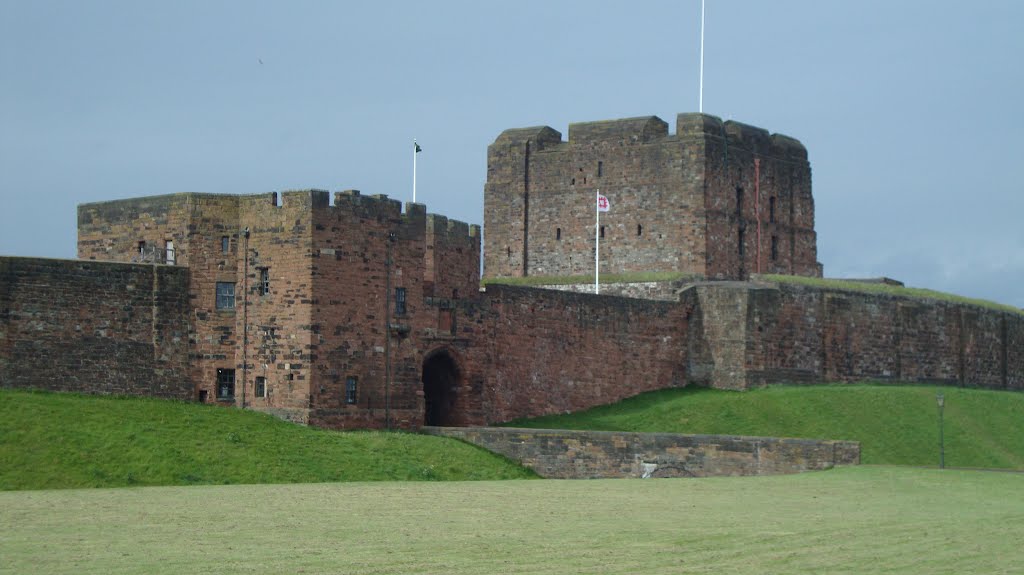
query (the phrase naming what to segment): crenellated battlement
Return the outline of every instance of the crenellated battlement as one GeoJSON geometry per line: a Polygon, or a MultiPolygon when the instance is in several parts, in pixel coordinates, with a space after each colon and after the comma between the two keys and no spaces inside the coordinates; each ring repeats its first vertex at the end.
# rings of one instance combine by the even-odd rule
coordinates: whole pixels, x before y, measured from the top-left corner
{"type": "Polygon", "coordinates": [[[480,226],[473,224],[473,225],[460,221],[448,218],[442,215],[434,214],[426,214],[426,220],[427,232],[437,238],[443,238],[448,241],[480,237],[480,226]]]}
{"type": "Polygon", "coordinates": [[[570,124],[568,141],[570,145],[586,145],[610,140],[625,143],[648,143],[668,136],[668,124],[656,116],[648,116],[632,118],[576,123],[570,124]]]}

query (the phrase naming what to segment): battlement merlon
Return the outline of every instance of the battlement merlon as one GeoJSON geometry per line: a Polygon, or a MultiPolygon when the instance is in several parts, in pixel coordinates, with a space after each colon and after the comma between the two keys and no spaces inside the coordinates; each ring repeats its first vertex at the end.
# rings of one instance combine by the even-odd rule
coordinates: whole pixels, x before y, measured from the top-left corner
{"type": "Polygon", "coordinates": [[[807,150],[799,140],[782,134],[773,134],[764,129],[735,121],[724,121],[713,115],[694,113],[682,113],[677,115],[676,136],[681,139],[707,137],[726,140],[729,145],[744,149],[755,153],[793,161],[807,161],[807,150]]]}
{"type": "Polygon", "coordinates": [[[556,130],[548,126],[537,126],[525,128],[509,129],[504,131],[497,137],[492,146],[511,146],[520,145],[530,142],[533,150],[538,151],[546,147],[556,145],[562,143],[562,134],[556,130]]]}
{"type": "Polygon", "coordinates": [[[570,145],[584,145],[588,143],[611,141],[642,143],[647,143],[668,137],[668,124],[656,116],[639,117],[589,122],[573,123],[569,125],[569,134],[568,141],[570,145]]]}
{"type": "Polygon", "coordinates": [[[426,214],[426,224],[428,237],[443,238],[448,241],[461,240],[470,240],[479,241],[480,235],[480,226],[473,224],[472,225],[461,221],[450,219],[445,216],[436,214],[426,214]]]}

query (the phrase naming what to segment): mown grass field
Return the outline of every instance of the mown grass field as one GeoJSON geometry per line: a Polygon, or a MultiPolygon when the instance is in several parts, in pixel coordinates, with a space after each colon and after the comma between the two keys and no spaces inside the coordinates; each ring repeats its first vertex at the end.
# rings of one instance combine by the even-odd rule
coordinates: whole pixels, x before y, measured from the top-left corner
{"type": "Polygon", "coordinates": [[[541,428],[720,434],[860,440],[863,464],[938,465],[938,412],[935,397],[938,392],[945,395],[944,425],[946,466],[1024,469],[1024,393],[947,387],[839,384],[827,386],[774,386],[742,392],[690,388],[657,391],[582,412],[510,422],[509,426],[541,428]]]}
{"type": "Polygon", "coordinates": [[[199,404],[150,399],[106,397],[0,390],[0,489],[31,489],[149,485],[272,483],[395,480],[470,480],[524,478],[534,476],[530,471],[478,448],[450,439],[395,432],[336,432],[297,426],[260,413],[199,404]]]}
{"type": "Polygon", "coordinates": [[[172,487],[0,492],[0,573],[221,573],[471,574],[492,573],[570,574],[701,573],[894,573],[907,574],[1020,573],[1024,562],[1024,475],[1015,473],[880,467],[857,467],[789,476],[693,479],[566,481],[405,482],[172,487]]]}

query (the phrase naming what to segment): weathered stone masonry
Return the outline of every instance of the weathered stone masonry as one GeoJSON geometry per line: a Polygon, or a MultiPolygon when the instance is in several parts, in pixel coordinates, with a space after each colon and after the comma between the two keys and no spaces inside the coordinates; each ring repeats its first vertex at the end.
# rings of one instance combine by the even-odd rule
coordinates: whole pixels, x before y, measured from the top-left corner
{"type": "Polygon", "coordinates": [[[817,257],[810,167],[805,148],[795,139],[703,114],[679,114],[675,134],[669,134],[666,122],[654,116],[619,120],[570,124],[567,142],[550,126],[505,130],[488,149],[488,172],[485,190],[485,278],[593,274],[595,241],[595,197],[597,190],[610,199],[611,211],[602,215],[601,273],[646,272],[682,272],[710,279],[746,279],[752,272],[822,276],[817,257]]]}

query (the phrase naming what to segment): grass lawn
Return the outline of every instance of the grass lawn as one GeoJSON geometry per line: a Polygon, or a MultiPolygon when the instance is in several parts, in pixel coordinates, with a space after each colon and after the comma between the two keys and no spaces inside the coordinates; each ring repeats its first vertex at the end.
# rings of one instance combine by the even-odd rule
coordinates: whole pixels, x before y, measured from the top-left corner
{"type": "Polygon", "coordinates": [[[258,412],[163,400],[0,390],[0,489],[30,489],[121,486],[395,480],[455,480],[528,478],[534,473],[489,452],[451,439],[396,432],[338,432],[298,426],[258,412]]]}
{"type": "Polygon", "coordinates": [[[607,573],[897,573],[906,574],[1019,573],[1024,562],[1024,474],[881,467],[855,467],[789,476],[692,479],[565,481],[403,482],[212,486],[0,492],[0,573],[347,573],[356,574],[607,573]]]}
{"type": "Polygon", "coordinates": [[[1020,432],[1024,416],[1024,393],[947,387],[841,384],[822,386],[774,386],[742,392],[694,388],[654,391],[614,404],[576,413],[509,422],[509,426],[541,428],[720,434],[860,440],[863,464],[938,465],[938,413],[935,398],[937,392],[945,395],[944,417],[946,464],[950,466],[1024,469],[1024,433],[1020,432]]]}

